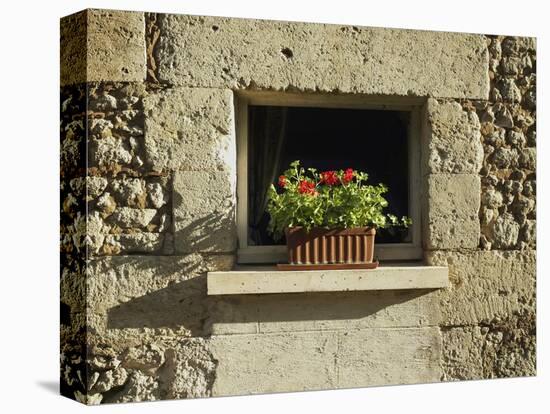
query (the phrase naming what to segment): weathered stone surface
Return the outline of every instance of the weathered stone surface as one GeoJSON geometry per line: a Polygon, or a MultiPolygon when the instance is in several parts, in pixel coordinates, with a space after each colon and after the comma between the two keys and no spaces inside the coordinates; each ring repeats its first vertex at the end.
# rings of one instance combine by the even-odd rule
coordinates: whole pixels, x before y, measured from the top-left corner
{"type": "Polygon", "coordinates": [[[157,378],[144,374],[139,371],[132,371],[129,376],[128,380],[125,384],[123,388],[113,395],[103,401],[106,403],[122,403],[148,401],[155,401],[160,399],[159,384],[157,378]]]}
{"type": "Polygon", "coordinates": [[[147,195],[145,187],[145,183],[143,179],[135,178],[125,178],[127,179],[115,180],[111,183],[111,188],[115,196],[126,206],[144,208],[147,195]]]}
{"type": "Polygon", "coordinates": [[[438,328],[418,328],[414,329],[364,329],[346,332],[298,332],[279,334],[213,336],[211,340],[211,350],[218,363],[212,395],[229,395],[334,388],[420,382],[434,382],[440,379],[439,359],[440,337],[438,328]]]}
{"type": "Polygon", "coordinates": [[[533,313],[524,313],[520,314],[512,314],[502,318],[486,321],[480,326],[468,326],[442,329],[442,364],[444,380],[468,380],[473,379],[530,376],[536,375],[536,330],[535,317],[533,313]]]}
{"type": "Polygon", "coordinates": [[[232,92],[228,90],[193,88],[176,88],[151,95],[144,100],[145,114],[145,151],[147,164],[155,171],[171,170],[234,171],[236,160],[236,140],[234,134],[232,92]]]}
{"type": "Polygon", "coordinates": [[[345,388],[378,385],[422,383],[435,382],[440,381],[440,365],[441,339],[438,327],[428,328],[398,329],[365,329],[340,333],[336,361],[338,376],[338,387],[345,388]]]}
{"type": "Polygon", "coordinates": [[[150,336],[154,337],[161,332],[186,336],[192,333],[198,334],[202,332],[205,305],[206,283],[202,274],[206,269],[202,258],[196,254],[182,257],[158,256],[139,256],[135,255],[105,258],[91,260],[87,272],[87,295],[89,318],[89,327],[94,329],[106,340],[128,340],[127,347],[137,338],[138,344],[150,336]]]}
{"type": "Polygon", "coordinates": [[[424,140],[427,147],[428,159],[427,171],[432,174],[439,173],[478,173],[481,167],[483,159],[483,148],[481,143],[480,122],[475,112],[463,110],[461,105],[456,102],[439,102],[434,99],[429,99],[426,107],[427,115],[427,123],[424,140]]]}
{"type": "Polygon", "coordinates": [[[82,11],[71,15],[63,17],[60,21],[60,77],[61,85],[73,84],[86,81],[87,67],[87,11],[82,11]]]}
{"type": "Polygon", "coordinates": [[[72,190],[76,196],[81,197],[85,197],[89,200],[97,198],[103,192],[106,187],[108,182],[105,178],[101,177],[89,176],[84,177],[78,177],[71,179],[69,183],[72,190]]]}
{"type": "Polygon", "coordinates": [[[165,235],[158,233],[141,232],[139,233],[113,235],[107,235],[105,238],[103,248],[105,254],[132,253],[148,253],[157,252],[162,249],[165,239],[165,235]]]}
{"type": "Polygon", "coordinates": [[[152,209],[142,209],[126,207],[121,207],[116,209],[110,218],[113,223],[121,227],[129,228],[136,227],[144,227],[148,225],[156,214],[158,210],[152,209]]]}
{"type": "Polygon", "coordinates": [[[124,11],[89,9],[61,19],[61,85],[83,82],[100,81],[145,81],[146,68],[145,41],[145,22],[143,13],[124,11]]]}
{"type": "Polygon", "coordinates": [[[208,311],[207,329],[214,335],[244,333],[262,333],[285,332],[359,329],[377,327],[421,327],[438,325],[440,317],[437,291],[424,290],[404,291],[365,292],[314,293],[283,295],[239,295],[216,298],[209,298],[210,305],[208,311]]]}
{"type": "Polygon", "coordinates": [[[98,198],[96,205],[97,208],[100,212],[103,218],[107,217],[114,212],[117,206],[115,201],[113,197],[107,192],[102,195],[102,196],[98,198]]]}
{"type": "Polygon", "coordinates": [[[82,216],[77,219],[78,223],[74,226],[78,228],[77,232],[73,237],[77,246],[86,246],[89,248],[89,252],[94,253],[98,253],[105,239],[105,235],[109,232],[110,226],[103,221],[99,212],[93,212],[86,217],[82,216]],[[79,241],[83,236],[83,244],[79,241]]]}
{"type": "Polygon", "coordinates": [[[159,78],[173,85],[238,89],[242,88],[333,92],[334,91],[389,95],[487,98],[489,89],[488,62],[485,39],[479,35],[316,24],[176,15],[162,15],[160,21],[162,34],[158,48],[159,78]],[[391,44],[391,54],[386,46],[391,44]]]}
{"type": "Polygon", "coordinates": [[[493,243],[494,248],[501,249],[508,249],[513,248],[517,245],[520,229],[520,224],[516,222],[513,216],[509,213],[505,213],[497,218],[490,224],[489,235],[493,243]]]}
{"type": "Polygon", "coordinates": [[[128,373],[125,369],[121,367],[117,367],[116,369],[105,371],[99,373],[98,378],[91,388],[91,391],[101,393],[108,391],[116,387],[122,386],[126,381],[128,377],[128,373]]]}
{"type": "Polygon", "coordinates": [[[168,199],[167,195],[164,193],[162,185],[158,183],[150,183],[146,185],[148,198],[153,207],[160,208],[167,203],[168,199]]]}
{"type": "Polygon", "coordinates": [[[442,329],[442,367],[444,375],[443,380],[461,380],[478,379],[483,378],[483,337],[480,326],[466,326],[468,327],[442,329]]]}
{"type": "Polygon", "coordinates": [[[534,148],[526,148],[521,152],[520,157],[520,165],[524,168],[531,170],[535,170],[536,166],[536,149],[534,148]]]}
{"type": "Polygon", "coordinates": [[[169,384],[166,388],[166,398],[198,398],[211,396],[214,379],[216,378],[216,371],[217,361],[212,354],[209,348],[209,340],[202,338],[190,338],[179,342],[175,347],[167,351],[167,363],[163,370],[167,373],[166,378],[169,384]]]}
{"type": "Polygon", "coordinates": [[[445,174],[436,174],[427,177],[427,191],[425,209],[426,219],[424,223],[424,244],[427,249],[442,249],[475,248],[479,245],[480,227],[478,213],[480,205],[480,195],[481,189],[479,176],[466,174],[453,175],[445,174]]]}
{"type": "Polygon", "coordinates": [[[92,138],[89,142],[89,156],[90,164],[94,166],[105,166],[121,164],[129,165],[133,159],[131,151],[126,142],[119,138],[110,136],[99,139],[92,138]]]}
{"type": "Polygon", "coordinates": [[[87,34],[88,38],[87,47],[87,81],[145,81],[146,67],[145,40],[145,22],[143,13],[139,12],[87,9],[87,34]]]}
{"type": "Polygon", "coordinates": [[[177,253],[206,252],[231,252],[236,248],[235,197],[235,177],[230,175],[226,172],[210,172],[184,171],[175,173],[174,180],[174,209],[175,249],[177,253]]]}
{"type": "Polygon", "coordinates": [[[136,369],[152,376],[156,371],[165,361],[164,350],[154,344],[145,344],[145,345],[128,348],[125,352],[123,356],[122,366],[129,369],[136,369]]]}
{"type": "Polygon", "coordinates": [[[212,396],[250,394],[335,388],[337,384],[337,369],[334,361],[338,351],[338,335],[334,332],[305,332],[301,333],[279,334],[213,336],[210,341],[210,346],[213,357],[218,361],[215,380],[212,392],[212,396]]]}
{"type": "Polygon", "coordinates": [[[515,312],[535,312],[535,288],[536,270],[535,251],[478,251],[461,253],[440,251],[428,253],[426,259],[428,264],[441,265],[448,265],[452,284],[450,288],[439,291],[442,316],[441,325],[474,325],[486,320],[491,320],[497,317],[503,318],[515,312]]]}

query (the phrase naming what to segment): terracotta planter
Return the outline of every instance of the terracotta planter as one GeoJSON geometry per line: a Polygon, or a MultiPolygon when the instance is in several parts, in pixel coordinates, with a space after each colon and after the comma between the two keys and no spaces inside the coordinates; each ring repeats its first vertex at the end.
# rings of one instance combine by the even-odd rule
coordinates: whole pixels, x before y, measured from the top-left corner
{"type": "Polygon", "coordinates": [[[367,265],[373,263],[375,228],[363,227],[345,229],[334,229],[314,228],[308,233],[301,227],[295,227],[286,229],[286,235],[289,265],[367,265]]]}

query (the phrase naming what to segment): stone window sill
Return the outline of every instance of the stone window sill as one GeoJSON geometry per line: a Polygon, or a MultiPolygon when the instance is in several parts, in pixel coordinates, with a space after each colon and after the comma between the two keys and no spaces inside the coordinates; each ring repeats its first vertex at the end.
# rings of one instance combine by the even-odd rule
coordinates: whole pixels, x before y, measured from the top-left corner
{"type": "Polygon", "coordinates": [[[208,272],[207,277],[208,295],[266,294],[281,293],[326,292],[419,289],[437,289],[447,287],[449,283],[448,268],[439,266],[426,266],[415,263],[405,264],[401,263],[397,265],[385,264],[373,270],[339,270],[279,271],[273,266],[255,266],[251,265],[241,266],[232,271],[214,272],[208,272]]]}

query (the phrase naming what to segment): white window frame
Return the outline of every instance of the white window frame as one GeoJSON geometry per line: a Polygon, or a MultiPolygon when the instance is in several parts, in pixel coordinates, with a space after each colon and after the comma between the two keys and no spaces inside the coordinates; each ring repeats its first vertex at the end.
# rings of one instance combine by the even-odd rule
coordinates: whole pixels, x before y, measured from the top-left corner
{"type": "Polygon", "coordinates": [[[382,261],[422,259],[423,254],[421,236],[421,188],[421,142],[420,119],[423,101],[417,98],[379,98],[362,95],[343,95],[303,94],[272,92],[246,92],[237,93],[234,100],[236,119],[237,159],[237,227],[238,243],[237,262],[242,264],[249,263],[281,263],[287,260],[286,246],[248,246],[248,105],[262,106],[313,107],[407,111],[411,112],[408,135],[409,163],[409,200],[410,216],[413,221],[411,228],[411,243],[375,244],[375,257],[382,261]]]}

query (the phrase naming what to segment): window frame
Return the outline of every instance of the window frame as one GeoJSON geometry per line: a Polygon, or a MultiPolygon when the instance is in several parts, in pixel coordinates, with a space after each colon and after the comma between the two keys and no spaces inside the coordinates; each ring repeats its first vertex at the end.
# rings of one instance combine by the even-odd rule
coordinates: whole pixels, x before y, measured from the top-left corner
{"type": "Polygon", "coordinates": [[[422,197],[421,174],[421,113],[424,102],[418,98],[409,98],[375,97],[360,95],[302,94],[279,92],[245,92],[235,93],[234,99],[237,157],[237,234],[238,240],[237,263],[242,264],[267,263],[279,263],[287,260],[286,246],[248,246],[248,106],[320,107],[324,108],[360,109],[403,111],[410,112],[410,121],[408,129],[409,169],[409,202],[410,216],[413,221],[411,228],[411,243],[375,244],[375,255],[380,261],[419,260],[423,257],[422,240],[422,221],[421,207],[422,197]]]}

